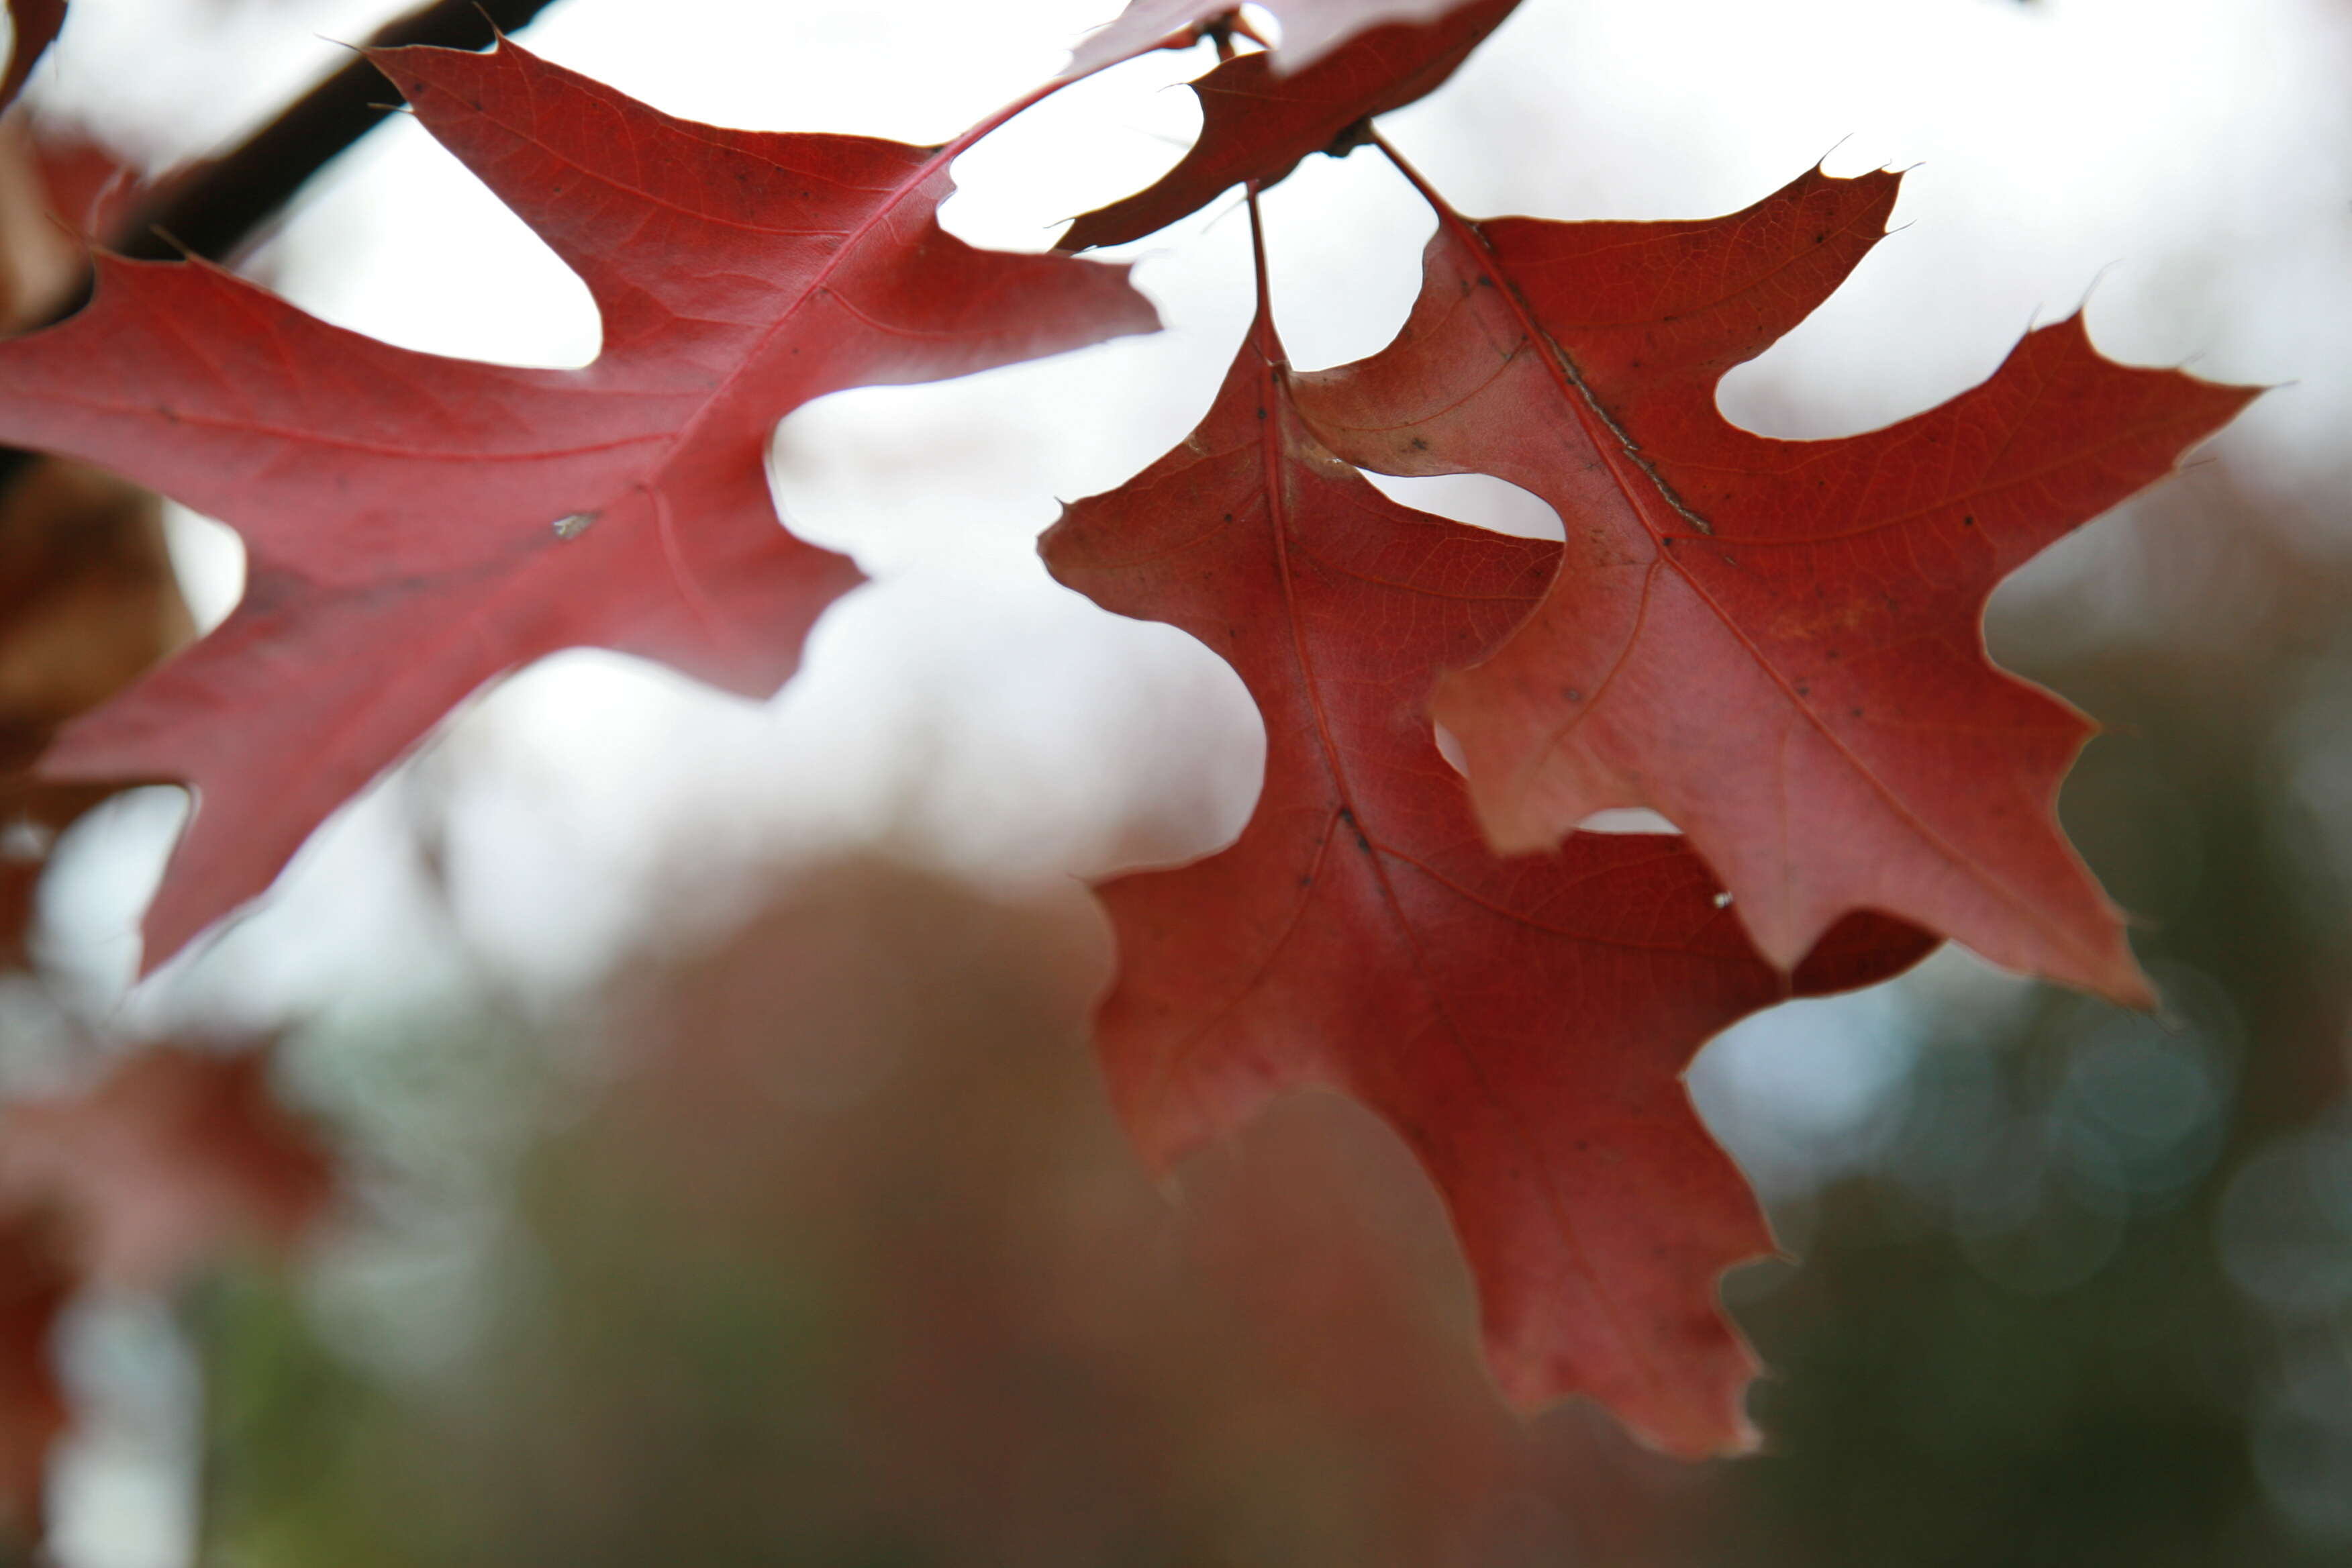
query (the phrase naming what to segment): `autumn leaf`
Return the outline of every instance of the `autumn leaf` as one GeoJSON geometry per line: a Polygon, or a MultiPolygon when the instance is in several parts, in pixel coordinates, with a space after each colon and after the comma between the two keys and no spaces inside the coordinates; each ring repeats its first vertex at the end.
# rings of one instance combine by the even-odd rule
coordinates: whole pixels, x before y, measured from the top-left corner
{"type": "Polygon", "coordinates": [[[1518,0],[1475,0],[1424,25],[1391,25],[1364,34],[1298,68],[1271,53],[1249,54],[1224,61],[1190,86],[1202,101],[1203,121],[1199,139],[1174,168],[1147,189],[1080,216],[1058,242],[1058,248],[1074,251],[1124,243],[1159,230],[1202,207],[1234,184],[1255,181],[1262,187],[1282,179],[1307,154],[1322,151],[1342,156],[1359,143],[1352,134],[1368,118],[1411,103],[1445,82],[1476,46],[1515,9],[1518,0]]]}
{"type": "Polygon", "coordinates": [[[248,591],[234,616],[198,646],[63,735],[43,766],[57,780],[182,778],[199,801],[145,925],[151,970],[211,922],[263,890],[314,827],[487,679],[557,649],[589,645],[649,657],[745,696],[766,697],[792,672],[810,623],[859,576],[847,559],[798,541],[780,527],[764,475],[765,443],[779,416],[828,391],[950,377],[1154,327],[1153,311],[1114,267],[970,248],[937,226],[953,156],[1004,115],[938,149],[855,137],[730,132],[673,119],[507,43],[487,55],[415,47],[374,54],[426,127],[533,227],[587,283],[603,317],[604,353],[584,370],[516,369],[405,352],[328,325],[215,267],[100,259],[94,302],[62,326],[0,346],[0,438],[96,460],[238,528],[249,548],[248,591]]]}
{"type": "Polygon", "coordinates": [[[1070,507],[1042,545],[1053,575],[1110,610],[1184,628],[1231,662],[1260,706],[1269,745],[1261,799],[1234,845],[1189,867],[1121,877],[1099,887],[1118,942],[1118,973],[1097,1022],[1111,1095],[1149,1160],[1161,1164],[1242,1122],[1279,1089],[1313,1084],[1343,1090],[1376,1109],[1407,1139],[1445,1197],[1480,1286],[1486,1351],[1506,1393],[1525,1406],[1580,1391],[1600,1398],[1653,1443],[1692,1456],[1748,1443],[1739,1398],[1755,1362],[1718,1311],[1715,1283],[1725,1268],[1769,1249],[1769,1236],[1740,1175],[1698,1122],[1678,1076],[1703,1040],[1741,1015],[1785,997],[1869,983],[1915,962],[1932,940],[1878,917],[1845,921],[1790,980],[1756,955],[1700,861],[1673,837],[1576,835],[1557,854],[1499,860],[1483,844],[1460,781],[1435,746],[1424,696],[1438,668],[1472,661],[1519,623],[1555,573],[1558,545],[1489,533],[1396,506],[1317,443],[1291,404],[1283,357],[1264,306],[1207,418],[1181,446],[1124,487],[1070,507]]]}
{"type": "Polygon", "coordinates": [[[1418,304],[1394,343],[1366,361],[1300,380],[1299,402],[1320,436],[1349,461],[1393,475],[1489,472],[1535,492],[1560,514],[1569,548],[1543,603],[1507,644],[1440,684],[1434,711],[1463,746],[1474,799],[1490,841],[1507,852],[1543,848],[1601,808],[1651,806],[1677,825],[1736,897],[1734,907],[1767,958],[1790,966],[1847,910],[1885,910],[1956,938],[1992,962],[2144,1005],[2150,998],[2114,910],[2058,831],[2052,803],[2090,725],[2066,703],[1989,663],[1980,629],[1985,598],[2002,577],[2054,539],[2171,470],[2181,451],[2227,421],[2253,393],[2104,360],[2076,318],[2030,333],[1989,382],[1927,413],[1869,434],[1817,442],[1766,439],[1731,426],[1716,408],[1718,380],[1797,324],[1839,284],[1883,234],[1897,176],[1832,179],[1814,170],[1744,213],[1691,224],[1465,220],[1423,186],[1440,216],[1418,304]]]}
{"type": "Polygon", "coordinates": [[[110,786],[43,784],[20,774],[0,776],[0,973],[34,967],[32,940],[40,882],[47,868],[48,857],[59,836],[116,791],[110,786]]]}

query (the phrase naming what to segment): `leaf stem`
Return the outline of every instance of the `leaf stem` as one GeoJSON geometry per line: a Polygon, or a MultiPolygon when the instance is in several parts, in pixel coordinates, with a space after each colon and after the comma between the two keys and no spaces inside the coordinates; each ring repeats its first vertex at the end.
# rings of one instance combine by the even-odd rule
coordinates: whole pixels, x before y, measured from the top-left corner
{"type": "MultiPolygon", "coordinates": [[[[1259,183],[1253,180],[1244,184],[1252,251],[1255,306],[1250,339],[1271,368],[1286,369],[1286,358],[1273,327],[1268,268],[1264,238],[1259,183]]],[[[1223,24],[1216,26],[1211,34],[1221,63],[1233,59],[1236,53],[1231,36],[1234,26],[1242,22],[1237,8],[1223,24]]]]}
{"type": "Polygon", "coordinates": [[[1433,210],[1441,220],[1453,219],[1459,223],[1459,216],[1426,179],[1381,132],[1369,119],[1363,122],[1363,139],[1381,152],[1433,210]]]}
{"type": "Polygon", "coordinates": [[[1713,523],[1687,505],[1625,429],[1594,395],[1573,359],[1541,324],[1516,283],[1509,279],[1483,231],[1444,201],[1421,173],[1368,122],[1367,137],[1433,208],[1442,227],[1452,231],[1462,244],[1480,257],[1490,274],[1501,281],[1529,342],[1540,344],[1564,395],[1612,437],[1627,460],[1642,472],[1663,502],[1700,534],[1713,536],[1713,523]]]}
{"type": "Polygon", "coordinates": [[[1278,369],[1286,367],[1286,357],[1273,327],[1269,278],[1257,184],[1252,181],[1245,187],[1245,203],[1248,213],[1256,305],[1251,332],[1252,340],[1268,364],[1278,369]]]}

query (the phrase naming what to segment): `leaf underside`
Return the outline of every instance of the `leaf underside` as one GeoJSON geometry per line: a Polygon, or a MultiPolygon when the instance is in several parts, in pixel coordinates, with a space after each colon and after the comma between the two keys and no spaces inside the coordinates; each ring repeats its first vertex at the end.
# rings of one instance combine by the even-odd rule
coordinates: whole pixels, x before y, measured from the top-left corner
{"type": "Polygon", "coordinates": [[[1507,852],[1546,847],[1600,809],[1649,806],[1676,824],[1725,884],[1763,953],[1789,966],[1849,910],[1883,910],[1953,937],[1995,963],[2145,1005],[2151,999],[2116,915],[2055,825],[2054,793],[2090,727],[2071,706],[1990,664],[1980,631],[1986,597],[2003,576],[2056,538],[2171,470],[2183,450],[2226,422],[2255,393],[2105,361],[2075,318],[2031,332],[1986,384],[1885,430],[1825,441],[1769,440],[1729,425],[1715,404],[1720,376],[1767,348],[1823,300],[1884,233],[1897,175],[1832,179],[1814,170],[1744,213],[1693,223],[1471,222],[1441,206],[1419,302],[1395,342],[1365,361],[1301,379],[1300,404],[1325,443],[1350,462],[1398,476],[1483,471],[1530,489],[1561,516],[1567,552],[1541,603],[1507,640],[1441,681],[1434,712],[1459,742],[1487,837],[1507,852]]]}
{"type": "Polygon", "coordinates": [[[1929,950],[1933,938],[1877,916],[1846,921],[1791,979],[1757,956],[1698,858],[1673,837],[1576,835],[1553,854],[1499,860],[1482,843],[1459,777],[1437,752],[1423,697],[1437,668],[1474,659],[1519,622],[1556,570],[1557,545],[1488,533],[1396,506],[1319,446],[1292,406],[1278,349],[1263,317],[1205,420],[1184,444],[1123,488],[1072,506],[1043,542],[1053,574],[1109,610],[1181,626],[1233,663],[1258,703],[1269,739],[1263,795],[1235,845],[1186,868],[1120,877],[1098,889],[1118,935],[1118,973],[1097,1019],[1098,1045],[1116,1102],[1149,1157],[1161,1162],[1229,1130],[1282,1089],[1321,1083],[1377,1109],[1410,1142],[1446,1198],[1480,1285],[1488,1357],[1507,1394],[1528,1407],[1580,1391],[1600,1397],[1648,1439],[1683,1455],[1739,1449],[1751,1440],[1739,1401],[1755,1363],[1716,1303],[1722,1269],[1769,1249],[1769,1235],[1741,1177],[1697,1121],[1678,1076],[1701,1042],[1739,1016],[1780,999],[1883,979],[1929,950]]]}

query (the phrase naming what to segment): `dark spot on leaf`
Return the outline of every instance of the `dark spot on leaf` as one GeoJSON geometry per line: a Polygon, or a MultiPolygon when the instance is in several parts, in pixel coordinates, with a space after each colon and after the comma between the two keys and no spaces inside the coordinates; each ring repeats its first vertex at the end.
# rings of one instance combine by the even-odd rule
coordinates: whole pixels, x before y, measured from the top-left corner
{"type": "Polygon", "coordinates": [[[1963,516],[1962,526],[1971,528],[1975,526],[1976,521],[1972,515],[1963,516]]]}
{"type": "Polygon", "coordinates": [[[1570,687],[1562,689],[1561,695],[1564,700],[1570,702],[1579,702],[1583,700],[1584,694],[1580,689],[1570,687]]]}
{"type": "Polygon", "coordinates": [[[1343,806],[1338,813],[1338,820],[1348,828],[1354,838],[1359,850],[1369,854],[1371,847],[1367,837],[1357,821],[1351,810],[1343,806]]]}

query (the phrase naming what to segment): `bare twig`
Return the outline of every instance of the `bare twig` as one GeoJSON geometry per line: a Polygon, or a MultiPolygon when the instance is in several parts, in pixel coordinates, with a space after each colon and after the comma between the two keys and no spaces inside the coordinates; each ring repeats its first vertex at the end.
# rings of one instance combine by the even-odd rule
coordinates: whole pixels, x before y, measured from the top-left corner
{"type": "MultiPolygon", "coordinates": [[[[384,78],[367,59],[356,57],[241,144],[213,162],[186,184],[174,186],[154,205],[131,215],[121,226],[117,246],[123,255],[164,260],[186,254],[221,260],[256,233],[314,174],[368,132],[390,111],[384,78]]],[[[500,33],[528,24],[549,0],[440,0],[386,26],[369,41],[372,47],[429,45],[465,49],[481,48],[500,33]]],[[[87,298],[86,289],[56,315],[68,314],[87,298]]]]}

